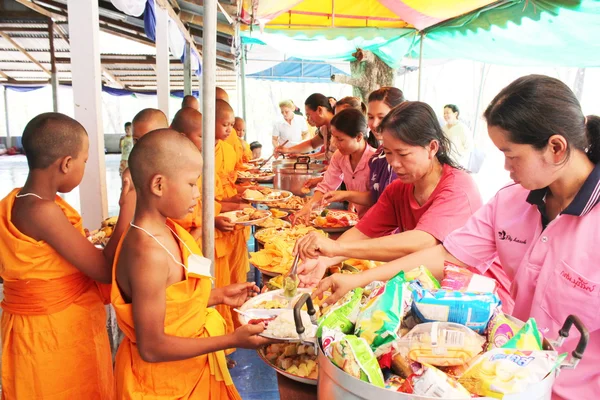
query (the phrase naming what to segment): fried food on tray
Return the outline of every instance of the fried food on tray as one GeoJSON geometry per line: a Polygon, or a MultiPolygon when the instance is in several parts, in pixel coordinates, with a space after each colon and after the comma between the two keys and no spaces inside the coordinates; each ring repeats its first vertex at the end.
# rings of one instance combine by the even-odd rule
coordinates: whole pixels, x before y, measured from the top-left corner
{"type": "Polygon", "coordinates": [[[282,202],[272,203],[272,206],[278,208],[292,210],[301,210],[307,202],[308,200],[307,198],[303,198],[294,195],[288,200],[284,202],[282,202]]]}

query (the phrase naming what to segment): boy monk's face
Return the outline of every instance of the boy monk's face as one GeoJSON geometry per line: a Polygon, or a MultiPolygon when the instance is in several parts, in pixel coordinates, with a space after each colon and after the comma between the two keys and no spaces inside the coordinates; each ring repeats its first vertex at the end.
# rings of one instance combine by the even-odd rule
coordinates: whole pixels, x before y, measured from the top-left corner
{"type": "Polygon", "coordinates": [[[71,191],[80,184],[83,178],[85,170],[85,166],[88,159],[89,145],[89,140],[87,135],[83,135],[82,142],[82,146],[78,154],[74,156],[63,158],[61,162],[61,171],[65,174],[63,182],[57,190],[61,193],[67,193],[71,191]]]}
{"type": "Polygon", "coordinates": [[[233,112],[229,111],[224,111],[218,114],[216,118],[216,123],[215,136],[217,140],[226,140],[231,133],[232,128],[234,124],[235,120],[233,112]]]}
{"type": "Polygon", "coordinates": [[[164,181],[163,194],[161,198],[161,208],[162,214],[170,218],[180,219],[184,218],[187,214],[192,212],[200,197],[200,190],[197,185],[197,181],[201,175],[202,169],[202,158],[195,149],[187,147],[181,155],[183,168],[178,168],[172,171],[165,177],[164,181]]]}
{"type": "Polygon", "coordinates": [[[199,129],[191,132],[187,134],[186,135],[187,138],[191,140],[201,153],[202,151],[202,128],[199,129]]]}

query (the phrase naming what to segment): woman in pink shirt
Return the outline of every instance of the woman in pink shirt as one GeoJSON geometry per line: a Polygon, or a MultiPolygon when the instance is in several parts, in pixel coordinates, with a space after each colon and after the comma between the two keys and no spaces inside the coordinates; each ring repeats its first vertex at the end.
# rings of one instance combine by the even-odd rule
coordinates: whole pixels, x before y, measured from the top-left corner
{"type": "MultiPolygon", "coordinates": [[[[476,267],[482,274],[489,263],[497,255],[512,284],[511,294],[515,302],[513,315],[522,320],[534,317],[541,331],[551,338],[555,337],[567,317],[572,314],[578,316],[589,331],[589,344],[582,360],[575,370],[562,370],[553,387],[553,399],[593,400],[600,394],[600,274],[597,249],[600,237],[600,117],[593,116],[585,117],[573,92],[561,81],[545,76],[531,75],[518,79],[500,92],[485,111],[489,135],[494,143],[505,155],[505,166],[515,183],[500,190],[492,200],[473,215],[464,226],[453,232],[438,246],[418,252],[358,275],[335,275],[320,282],[316,295],[330,288],[334,293],[326,302],[333,302],[352,288],[365,285],[374,280],[387,280],[399,272],[423,264],[439,277],[443,274],[443,265],[445,260],[464,266],[476,267]]],[[[567,352],[574,350],[579,339],[579,333],[572,332],[558,351],[567,352]]]]}
{"type": "MultiPolygon", "coordinates": [[[[366,118],[360,110],[350,108],[337,113],[331,121],[332,140],[337,149],[332,157],[328,168],[324,175],[323,180],[317,185],[314,195],[301,211],[295,214],[295,219],[308,219],[313,208],[321,204],[325,194],[337,190],[343,181],[348,190],[363,191],[368,190],[369,172],[368,162],[376,149],[367,144],[367,123],[366,118]]],[[[351,204],[350,209],[357,211],[360,218],[366,212],[367,208],[363,206],[356,206],[351,204]]]]}

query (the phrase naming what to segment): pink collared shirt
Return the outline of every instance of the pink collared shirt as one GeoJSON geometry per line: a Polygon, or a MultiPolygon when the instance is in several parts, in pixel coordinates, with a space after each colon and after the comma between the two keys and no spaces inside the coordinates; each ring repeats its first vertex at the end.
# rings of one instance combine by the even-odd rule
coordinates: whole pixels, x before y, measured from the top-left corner
{"type": "MultiPolygon", "coordinates": [[[[500,190],[494,199],[477,211],[468,221],[465,226],[451,233],[442,244],[452,255],[468,265],[477,267],[480,272],[485,272],[485,265],[497,254],[504,270],[512,281],[511,295],[515,300],[513,315],[524,322],[530,317],[535,318],[542,333],[550,339],[555,339],[567,316],[573,314],[579,317],[590,332],[589,343],[582,360],[575,370],[562,370],[553,388],[553,399],[568,399],[587,400],[596,399],[600,392],[600,267],[598,263],[598,246],[600,242],[600,208],[597,204],[600,196],[600,169],[598,165],[568,208],[544,228],[542,213],[545,190],[529,192],[519,185],[512,185],[500,190]]],[[[574,350],[580,336],[574,327],[558,352],[570,352],[574,350]]]]}
{"type": "MultiPolygon", "coordinates": [[[[337,149],[332,157],[328,168],[324,175],[324,179],[319,184],[315,190],[324,193],[337,190],[343,181],[348,191],[356,191],[365,192],[369,191],[369,177],[370,179],[369,161],[372,156],[377,150],[366,144],[365,150],[356,168],[352,170],[349,156],[341,154],[337,149]]],[[[364,215],[369,207],[351,204],[351,208],[355,208],[360,218],[364,215]]]]}

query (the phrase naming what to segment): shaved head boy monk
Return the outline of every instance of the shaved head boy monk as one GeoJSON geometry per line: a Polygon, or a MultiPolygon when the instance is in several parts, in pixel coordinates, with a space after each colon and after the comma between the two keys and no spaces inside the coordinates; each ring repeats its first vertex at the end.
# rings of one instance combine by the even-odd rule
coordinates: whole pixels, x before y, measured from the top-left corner
{"type": "Polygon", "coordinates": [[[133,186],[126,179],[120,199],[120,215],[111,239],[102,251],[85,239],[82,217],[56,193],[69,193],[81,183],[88,157],[89,139],[83,126],[68,116],[57,113],[45,113],[33,118],[25,127],[22,140],[29,168],[27,180],[22,188],[16,188],[0,202],[0,274],[4,280],[4,299],[2,303],[2,399],[115,399],[111,352],[106,329],[106,315],[103,300],[96,282],[110,283],[114,256],[117,244],[133,216],[135,205],[133,186]]]}
{"type": "Polygon", "coordinates": [[[158,129],[169,128],[168,120],[164,113],[160,110],[152,108],[147,108],[137,113],[132,122],[134,144],[148,132],[158,129]]]}
{"type": "Polygon", "coordinates": [[[170,218],[182,218],[194,208],[200,195],[196,183],[201,175],[202,159],[199,151],[189,139],[172,130],[156,130],[144,136],[133,149],[130,158],[131,175],[138,194],[134,219],[117,252],[113,277],[112,300],[119,324],[126,336],[117,353],[115,371],[118,399],[240,399],[227,369],[224,350],[235,347],[254,348],[270,342],[257,335],[264,331],[264,325],[246,325],[230,334],[225,334],[225,324],[218,312],[211,307],[218,304],[239,306],[259,290],[253,283],[240,284],[211,290],[210,264],[206,264],[198,246],[188,232],[173,222],[170,218]]]}
{"type": "Polygon", "coordinates": [[[200,104],[198,100],[195,96],[191,95],[187,95],[183,98],[182,103],[182,108],[186,108],[187,107],[192,108],[195,110],[199,111],[200,108],[200,104]]]}

